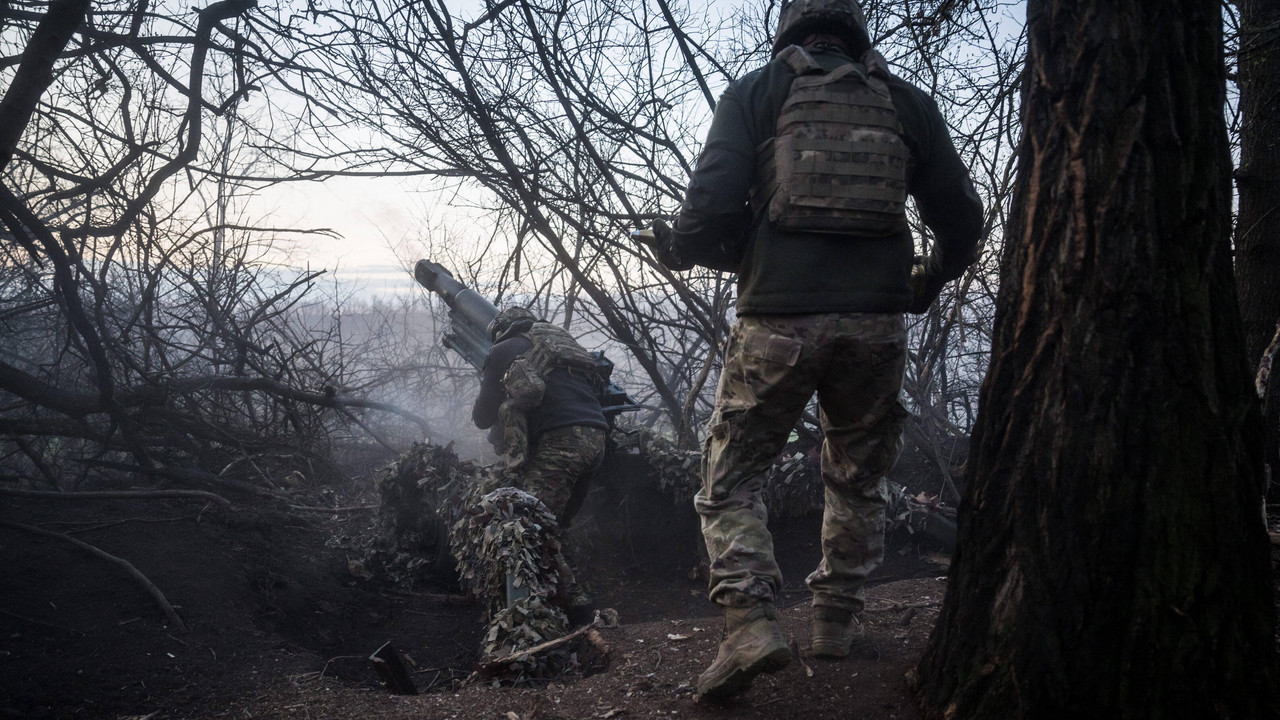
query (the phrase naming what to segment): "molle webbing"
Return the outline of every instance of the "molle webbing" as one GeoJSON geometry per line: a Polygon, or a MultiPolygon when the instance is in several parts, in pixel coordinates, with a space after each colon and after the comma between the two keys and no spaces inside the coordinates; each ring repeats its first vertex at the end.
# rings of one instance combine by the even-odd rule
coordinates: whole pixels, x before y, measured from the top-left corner
{"type": "Polygon", "coordinates": [[[504,374],[503,384],[508,396],[500,405],[498,412],[503,434],[499,452],[505,456],[505,470],[515,471],[527,461],[529,447],[528,413],[541,403],[547,386],[546,380],[552,369],[561,368],[583,373],[593,384],[599,381],[597,364],[594,356],[581,347],[565,329],[538,320],[524,334],[531,340],[532,348],[515,359],[504,374]]]}
{"type": "Polygon", "coordinates": [[[752,201],[758,212],[767,210],[769,219],[781,230],[851,234],[866,236],[892,235],[905,228],[906,172],[909,156],[886,81],[889,76],[884,58],[872,49],[862,57],[862,65],[846,64],[828,73],[801,47],[792,45],[778,54],[797,74],[780,113],[775,136],[759,147],[758,185],[752,201]]]}
{"type": "Polygon", "coordinates": [[[589,374],[594,373],[596,366],[595,358],[580,346],[567,331],[560,327],[546,322],[536,322],[527,333],[534,347],[527,353],[544,378],[550,369],[558,367],[584,372],[589,374]]]}

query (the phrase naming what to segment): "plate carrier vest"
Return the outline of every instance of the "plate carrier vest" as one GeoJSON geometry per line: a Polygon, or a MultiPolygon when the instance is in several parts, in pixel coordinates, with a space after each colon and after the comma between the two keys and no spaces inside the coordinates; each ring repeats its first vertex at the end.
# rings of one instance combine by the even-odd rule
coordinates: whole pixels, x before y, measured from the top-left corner
{"type": "Polygon", "coordinates": [[[546,388],[546,379],[552,370],[560,368],[583,373],[594,386],[598,381],[596,358],[580,346],[567,330],[549,323],[538,320],[523,335],[531,340],[533,347],[515,359],[504,375],[503,384],[508,396],[500,405],[498,412],[502,430],[502,445],[496,449],[505,456],[506,471],[514,471],[524,464],[528,453],[528,433],[527,412],[537,407],[542,401],[546,388]]]}
{"type": "Polygon", "coordinates": [[[859,64],[849,63],[827,73],[802,46],[790,45],[777,54],[797,73],[778,117],[776,134],[757,149],[759,180],[751,202],[757,217],[767,211],[767,218],[783,231],[847,234],[876,237],[894,235],[906,229],[906,178],[909,154],[887,83],[889,76],[886,59],[874,49],[866,51],[859,64]]]}

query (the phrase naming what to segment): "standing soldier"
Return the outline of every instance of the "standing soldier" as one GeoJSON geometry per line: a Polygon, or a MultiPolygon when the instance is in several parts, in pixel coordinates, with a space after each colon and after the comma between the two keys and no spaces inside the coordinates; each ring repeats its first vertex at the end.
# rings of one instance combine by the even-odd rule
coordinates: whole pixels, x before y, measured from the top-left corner
{"type": "Polygon", "coordinates": [[[883,560],[885,492],[883,478],[899,454],[906,412],[899,399],[908,343],[902,312],[926,312],[946,282],[959,276],[972,261],[982,230],[982,205],[936,105],[926,93],[889,73],[885,59],[872,48],[861,8],[852,0],[783,0],[770,63],[729,85],[717,104],[709,134],[673,228],[656,223],[654,250],[667,268],[684,271],[696,264],[738,272],[737,321],[730,336],[704,450],[703,485],[695,498],[710,559],[710,599],[724,611],[725,635],[713,664],[698,678],[698,695],[716,702],[744,692],[758,673],[778,671],[789,662],[790,649],[775,620],[774,602],[782,582],[760,493],[766,472],[816,390],[825,437],[821,463],[825,494],[821,564],[805,581],[813,595],[812,651],[819,658],[841,658],[866,645],[861,620],[865,579],[883,560]],[[916,259],[906,215],[907,193],[936,239],[930,255],[916,259]]]}
{"type": "MultiPolygon", "coordinates": [[[[506,457],[505,482],[538,498],[557,517],[562,528],[568,527],[585,497],[593,471],[601,464],[605,451],[608,426],[597,391],[596,361],[566,330],[541,320],[524,307],[510,307],[500,312],[487,327],[493,344],[483,366],[480,391],[473,408],[473,421],[480,429],[490,429],[490,439],[497,451],[506,457]]],[[[560,568],[560,585],[570,609],[588,603],[566,566],[560,568]]]]}

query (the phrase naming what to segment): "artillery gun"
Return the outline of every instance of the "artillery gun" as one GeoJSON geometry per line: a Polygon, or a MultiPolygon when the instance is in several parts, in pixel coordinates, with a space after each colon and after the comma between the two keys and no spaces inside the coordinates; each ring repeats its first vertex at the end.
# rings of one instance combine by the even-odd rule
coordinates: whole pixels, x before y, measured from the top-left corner
{"type": "MultiPolygon", "coordinates": [[[[458,353],[469,364],[478,371],[482,369],[492,343],[488,335],[488,325],[499,312],[498,308],[481,295],[455,279],[449,271],[438,263],[423,259],[416,263],[414,271],[415,278],[419,284],[441,297],[449,307],[450,328],[443,335],[442,344],[458,353]]],[[[622,388],[610,380],[614,366],[600,350],[590,351],[596,362],[597,390],[604,414],[611,424],[619,413],[639,409],[622,388]]]]}

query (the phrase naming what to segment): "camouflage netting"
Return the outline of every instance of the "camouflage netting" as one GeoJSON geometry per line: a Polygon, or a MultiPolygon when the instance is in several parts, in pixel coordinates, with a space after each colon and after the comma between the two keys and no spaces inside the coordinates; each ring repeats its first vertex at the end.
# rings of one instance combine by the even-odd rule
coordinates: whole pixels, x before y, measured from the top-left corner
{"type": "Polygon", "coordinates": [[[482,662],[513,655],[520,657],[506,664],[501,680],[516,682],[552,677],[574,666],[572,645],[538,653],[519,655],[530,648],[568,633],[568,619],[554,603],[559,600],[559,568],[564,567],[557,518],[535,497],[504,485],[503,476],[493,468],[459,460],[452,448],[416,443],[377,474],[381,503],[375,535],[367,545],[363,566],[365,572],[406,589],[429,582],[456,581],[485,605],[488,628],[483,641],[482,662]],[[517,595],[526,595],[508,607],[508,577],[517,595]]]}
{"type": "Polygon", "coordinates": [[[945,505],[938,496],[929,496],[923,493],[912,495],[900,484],[891,481],[887,483],[888,497],[886,512],[888,532],[903,531],[917,539],[928,536],[935,542],[948,546],[953,546],[955,542],[957,509],[945,505]]]}
{"type": "MultiPolygon", "coordinates": [[[[375,538],[367,544],[364,565],[366,572],[406,588],[429,582],[457,582],[485,604],[488,626],[481,649],[485,666],[502,670],[485,676],[507,684],[543,680],[577,667],[574,644],[525,652],[568,633],[569,623],[561,608],[560,570],[564,565],[558,522],[546,507],[534,497],[504,485],[503,476],[494,469],[459,460],[451,448],[419,443],[377,474],[382,501],[375,538]]],[[[700,484],[700,452],[678,449],[672,441],[647,431],[614,432],[616,451],[640,463],[646,476],[678,506],[689,507],[700,484]]],[[[772,518],[799,517],[821,511],[823,490],[814,450],[792,442],[771,469],[764,499],[772,518]]],[[[889,482],[889,531],[904,527],[908,533],[954,537],[954,510],[923,494],[911,495],[898,483],[889,482]]]]}
{"type": "Polygon", "coordinates": [[[488,623],[482,646],[482,663],[491,664],[496,658],[512,658],[500,667],[501,674],[493,679],[518,684],[552,678],[574,668],[574,646],[567,645],[539,652],[530,652],[537,646],[568,634],[569,621],[560,607],[560,568],[567,566],[561,552],[560,529],[554,514],[536,497],[511,487],[499,487],[480,496],[485,488],[481,482],[464,505],[464,514],[453,526],[451,536],[457,559],[458,573],[464,587],[486,604],[488,623]]]}
{"type": "MultiPolygon", "coordinates": [[[[772,519],[805,517],[821,512],[824,505],[824,489],[820,472],[818,446],[811,442],[794,441],[789,443],[770,468],[763,492],[763,500],[772,519]]],[[[619,451],[642,459],[649,477],[678,505],[690,503],[700,487],[701,451],[680,449],[668,438],[644,429],[628,432],[614,432],[619,451]]],[[[955,509],[945,505],[936,497],[922,494],[912,495],[901,484],[890,479],[888,483],[887,529],[890,533],[900,528],[913,535],[928,534],[943,542],[954,535],[955,509]]]]}
{"type": "Polygon", "coordinates": [[[462,551],[458,553],[458,569],[464,585],[477,597],[488,601],[490,612],[496,612],[505,606],[508,577],[519,593],[549,597],[555,595],[561,546],[556,518],[537,498],[517,489],[507,487],[494,490],[469,503],[464,515],[453,527],[454,544],[462,551]]]}
{"type": "MultiPolygon", "coordinates": [[[[677,505],[691,504],[694,496],[701,486],[701,451],[680,449],[671,439],[644,429],[627,432],[615,432],[614,437],[619,451],[642,458],[649,475],[663,492],[670,495],[677,505]]],[[[817,468],[806,453],[793,443],[784,452],[770,469],[764,492],[764,501],[771,517],[781,518],[806,516],[822,508],[823,502],[823,488],[817,468]]]]}
{"type": "Polygon", "coordinates": [[[366,571],[405,590],[430,582],[449,582],[455,565],[448,534],[449,528],[463,513],[464,502],[471,490],[481,484],[486,470],[470,462],[461,461],[451,448],[415,442],[410,449],[379,471],[376,480],[381,500],[376,532],[365,553],[364,566],[366,571]]]}
{"type": "Polygon", "coordinates": [[[612,436],[617,452],[635,457],[643,460],[647,475],[653,480],[662,492],[671,496],[677,505],[691,505],[694,495],[701,486],[700,473],[701,453],[696,450],[685,450],[678,448],[674,441],[645,428],[629,431],[615,430],[612,436]]]}

